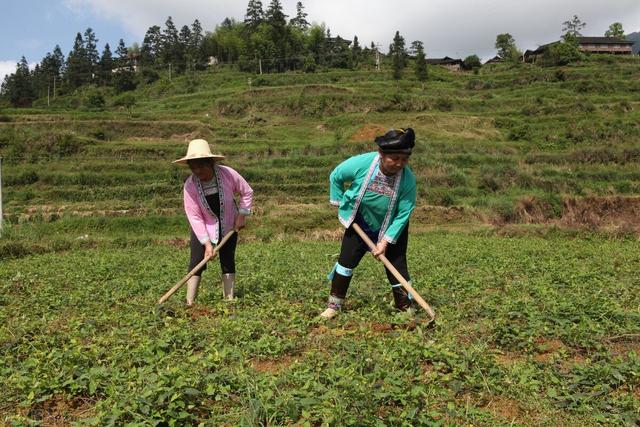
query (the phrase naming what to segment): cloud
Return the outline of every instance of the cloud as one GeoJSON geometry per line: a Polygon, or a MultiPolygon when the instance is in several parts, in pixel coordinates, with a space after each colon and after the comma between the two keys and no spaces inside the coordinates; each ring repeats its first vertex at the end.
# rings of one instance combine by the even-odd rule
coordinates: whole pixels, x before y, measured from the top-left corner
{"type": "MultiPolygon", "coordinates": [[[[464,56],[475,53],[485,57],[493,55],[496,34],[509,32],[521,49],[533,48],[559,38],[563,22],[577,14],[586,24],[584,35],[602,35],[611,23],[620,21],[627,32],[640,31],[640,2],[636,0],[563,0],[514,1],[510,0],[458,0],[454,2],[447,0],[302,0],[309,20],[327,24],[332,34],[351,39],[356,34],[362,44],[378,43],[386,51],[397,29],[409,45],[412,40],[423,40],[428,56],[464,56]]],[[[248,1],[214,0],[63,0],[68,8],[79,14],[87,13],[118,22],[140,41],[149,26],[156,25],[163,27],[167,16],[172,16],[175,26],[190,25],[196,17],[209,32],[227,16],[243,20],[248,1]]],[[[290,16],[294,14],[297,0],[282,0],[284,11],[290,16]]],[[[268,6],[270,0],[263,0],[264,8],[268,6]]]]}
{"type": "Polygon", "coordinates": [[[0,85],[4,80],[5,76],[13,73],[16,71],[16,67],[17,61],[15,60],[4,60],[0,61],[0,85]]]}

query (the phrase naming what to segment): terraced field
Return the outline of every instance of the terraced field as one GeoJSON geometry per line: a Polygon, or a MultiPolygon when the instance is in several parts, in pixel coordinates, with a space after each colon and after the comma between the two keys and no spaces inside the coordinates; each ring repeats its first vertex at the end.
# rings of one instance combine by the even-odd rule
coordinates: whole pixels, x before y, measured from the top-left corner
{"type": "Polygon", "coordinates": [[[83,107],[84,92],[57,99],[51,107],[0,111],[0,136],[5,224],[0,241],[0,374],[5,380],[0,423],[23,425],[95,424],[210,425],[634,425],[640,422],[639,296],[640,164],[640,61],[597,58],[567,68],[540,68],[526,65],[485,67],[477,74],[457,74],[431,67],[427,84],[408,79],[397,82],[386,72],[354,71],[256,76],[225,70],[164,79],[135,91],[136,103],[130,111],[113,105],[113,95],[106,92],[107,108],[98,112],[83,107]],[[328,204],[327,176],[334,166],[352,154],[375,149],[372,137],[399,125],[415,128],[419,142],[410,163],[418,179],[419,202],[411,222],[410,265],[415,286],[439,313],[436,329],[427,329],[422,313],[412,320],[394,314],[379,265],[368,259],[358,271],[345,314],[328,325],[317,320],[328,290],[324,278],[335,259],[341,230],[328,204]],[[165,309],[155,309],[155,302],[186,270],[188,226],[181,208],[181,188],[188,171],[170,162],[184,154],[189,140],[202,136],[228,157],[225,162],[242,173],[255,190],[256,210],[238,248],[241,296],[233,305],[219,301],[215,280],[217,266],[210,267],[198,308],[187,312],[178,293],[165,309]]]}

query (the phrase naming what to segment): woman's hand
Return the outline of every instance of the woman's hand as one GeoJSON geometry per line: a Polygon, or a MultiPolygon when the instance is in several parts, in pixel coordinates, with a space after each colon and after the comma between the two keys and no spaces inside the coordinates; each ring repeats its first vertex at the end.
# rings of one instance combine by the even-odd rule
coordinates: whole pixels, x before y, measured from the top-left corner
{"type": "Polygon", "coordinates": [[[376,246],[375,250],[371,251],[374,256],[374,257],[379,258],[380,255],[384,255],[386,251],[388,243],[386,240],[381,240],[376,246]]]}
{"type": "Polygon", "coordinates": [[[204,244],[205,248],[204,258],[209,258],[213,256],[214,254],[214,248],[211,242],[212,241],[208,241],[204,244]]]}
{"type": "Polygon", "coordinates": [[[245,227],[245,215],[240,214],[236,216],[235,223],[235,228],[236,230],[240,230],[245,227]]]}

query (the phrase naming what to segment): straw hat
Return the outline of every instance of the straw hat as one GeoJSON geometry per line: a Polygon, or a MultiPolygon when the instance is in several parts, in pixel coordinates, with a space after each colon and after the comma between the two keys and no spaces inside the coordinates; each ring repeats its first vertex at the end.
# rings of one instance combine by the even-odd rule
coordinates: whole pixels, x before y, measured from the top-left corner
{"type": "Polygon", "coordinates": [[[225,156],[217,154],[212,154],[209,145],[207,141],[203,139],[197,139],[190,141],[188,146],[188,150],[186,156],[177,160],[172,163],[186,164],[188,160],[191,160],[205,158],[210,158],[216,160],[220,160],[225,158],[225,156]]]}

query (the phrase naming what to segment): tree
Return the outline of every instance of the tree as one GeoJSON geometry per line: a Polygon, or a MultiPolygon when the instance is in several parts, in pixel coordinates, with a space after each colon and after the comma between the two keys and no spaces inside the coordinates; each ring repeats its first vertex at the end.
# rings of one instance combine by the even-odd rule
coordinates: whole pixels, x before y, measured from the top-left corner
{"type": "Polygon", "coordinates": [[[392,57],[393,73],[393,78],[399,81],[402,77],[402,72],[406,65],[406,57],[407,55],[405,47],[405,42],[404,37],[400,36],[399,31],[396,31],[393,41],[389,48],[389,53],[392,57]]]}
{"type": "Polygon", "coordinates": [[[191,58],[187,58],[187,54],[189,47],[191,39],[191,32],[190,28],[185,24],[181,29],[179,34],[178,41],[179,44],[176,52],[177,60],[177,69],[180,73],[186,69],[193,69],[191,58]]]}
{"type": "Polygon", "coordinates": [[[619,22],[615,22],[609,26],[609,29],[603,34],[607,37],[613,37],[622,39],[625,36],[622,24],[619,22]]]}
{"type": "Polygon", "coordinates": [[[572,38],[577,38],[583,35],[579,32],[587,25],[579,19],[577,15],[574,15],[571,19],[563,23],[563,30],[564,34],[563,38],[569,37],[572,38]]]}
{"type": "Polygon", "coordinates": [[[428,72],[426,60],[426,56],[424,50],[423,43],[419,41],[414,41],[411,46],[416,48],[416,54],[415,71],[417,79],[422,83],[424,88],[424,83],[428,77],[428,72]]]}
{"type": "Polygon", "coordinates": [[[168,64],[172,63],[175,64],[179,59],[179,52],[180,48],[178,31],[173,22],[170,15],[165,22],[165,28],[162,34],[162,47],[161,60],[163,64],[168,64]]]}
{"type": "Polygon", "coordinates": [[[286,21],[287,15],[284,14],[283,10],[282,5],[279,0],[271,0],[271,3],[270,3],[266,13],[266,19],[269,24],[275,29],[280,30],[286,28],[286,21]]]}
{"type": "Polygon", "coordinates": [[[505,33],[497,35],[495,44],[495,48],[498,49],[498,55],[501,59],[509,61],[515,61],[519,60],[520,55],[520,51],[517,49],[514,38],[508,33],[505,33]]]}
{"type": "Polygon", "coordinates": [[[99,64],[99,78],[100,84],[104,85],[108,85],[111,81],[112,72],[114,63],[112,54],[110,48],[110,44],[106,43],[99,64]]]}
{"type": "Polygon", "coordinates": [[[155,65],[159,60],[162,47],[162,36],[160,27],[156,25],[149,27],[144,37],[141,49],[141,56],[140,61],[143,66],[155,65]]]}
{"type": "Polygon", "coordinates": [[[244,20],[244,24],[246,25],[248,29],[253,30],[257,28],[264,20],[264,14],[262,2],[259,0],[249,0],[244,20]]]}
{"type": "Polygon", "coordinates": [[[86,56],[84,49],[84,42],[81,34],[77,33],[72,50],[69,54],[67,58],[65,77],[66,82],[73,88],[77,88],[89,80],[91,71],[87,65],[86,56]]]}
{"type": "Polygon", "coordinates": [[[463,68],[467,70],[477,70],[482,66],[480,58],[476,55],[470,55],[465,58],[463,62],[463,68]]]}
{"type": "Polygon", "coordinates": [[[362,56],[362,48],[359,43],[358,37],[354,35],[354,39],[351,48],[352,57],[353,65],[356,66],[358,65],[362,56]]]}
{"type": "Polygon", "coordinates": [[[296,5],[296,16],[290,22],[291,25],[304,31],[308,28],[310,24],[306,19],[307,15],[308,14],[304,12],[304,8],[302,2],[298,1],[296,5]]]}
{"type": "Polygon", "coordinates": [[[266,22],[271,26],[271,39],[276,48],[276,56],[278,59],[278,71],[284,71],[288,56],[288,41],[287,20],[286,22],[287,15],[284,14],[280,0],[271,0],[266,13],[266,22]]]}
{"type": "Polygon", "coordinates": [[[197,19],[192,23],[191,30],[191,37],[189,41],[187,52],[187,56],[192,62],[195,69],[201,70],[205,68],[206,62],[205,58],[202,52],[202,46],[204,38],[201,23],[197,19]]]}
{"type": "Polygon", "coordinates": [[[411,43],[411,45],[409,49],[409,54],[415,56],[416,56],[421,48],[424,52],[424,45],[422,41],[416,40],[411,43]]]}
{"type": "Polygon", "coordinates": [[[129,57],[128,50],[125,44],[123,39],[120,39],[116,51],[117,58],[116,59],[116,63],[118,68],[123,68],[129,66],[129,57]]]}
{"type": "Polygon", "coordinates": [[[307,41],[307,50],[314,58],[316,65],[325,65],[325,45],[326,47],[325,38],[325,30],[324,25],[313,24],[310,29],[307,41]]]}
{"type": "Polygon", "coordinates": [[[84,34],[84,44],[85,66],[89,74],[87,81],[93,81],[97,78],[98,72],[98,65],[100,57],[97,50],[97,44],[98,40],[95,35],[95,34],[91,28],[87,28],[84,34]]]}
{"type": "Polygon", "coordinates": [[[16,107],[29,107],[36,98],[35,92],[33,86],[32,78],[26,58],[23,56],[16,66],[16,72],[5,77],[5,79],[0,88],[0,94],[7,97],[12,105],[16,107]]]}

